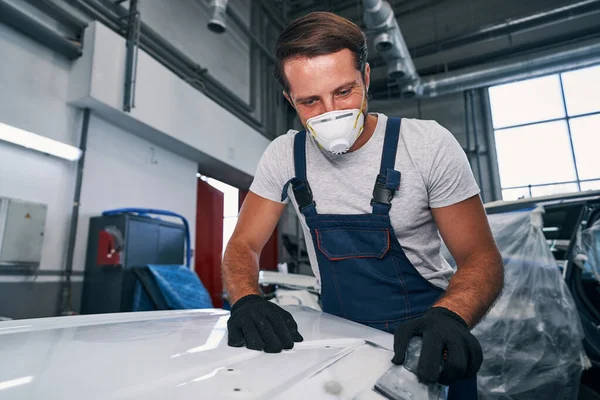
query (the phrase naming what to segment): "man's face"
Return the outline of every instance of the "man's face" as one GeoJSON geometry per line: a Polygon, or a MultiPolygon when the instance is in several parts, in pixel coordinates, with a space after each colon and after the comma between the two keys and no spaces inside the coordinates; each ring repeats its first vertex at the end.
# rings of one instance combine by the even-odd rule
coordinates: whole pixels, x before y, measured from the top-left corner
{"type": "MultiPolygon", "coordinates": [[[[348,48],[338,52],[312,58],[302,57],[296,57],[285,61],[283,69],[289,85],[289,93],[283,93],[296,110],[301,121],[305,127],[307,120],[313,117],[330,111],[348,109],[360,109],[362,101],[369,83],[370,69],[368,63],[366,66],[364,83],[360,72],[355,68],[355,56],[348,48]]],[[[366,98],[362,108],[366,110],[366,98]]]]}

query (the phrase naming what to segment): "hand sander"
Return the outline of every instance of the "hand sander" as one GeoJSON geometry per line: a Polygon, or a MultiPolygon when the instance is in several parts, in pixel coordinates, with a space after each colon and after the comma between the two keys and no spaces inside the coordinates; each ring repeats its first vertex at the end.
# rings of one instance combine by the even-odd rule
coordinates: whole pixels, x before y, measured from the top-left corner
{"type": "Polygon", "coordinates": [[[416,373],[422,346],[422,338],[416,336],[411,338],[407,347],[407,353],[403,365],[393,365],[376,381],[374,389],[382,395],[391,400],[446,400],[448,388],[440,384],[424,384],[419,382],[416,373]]]}

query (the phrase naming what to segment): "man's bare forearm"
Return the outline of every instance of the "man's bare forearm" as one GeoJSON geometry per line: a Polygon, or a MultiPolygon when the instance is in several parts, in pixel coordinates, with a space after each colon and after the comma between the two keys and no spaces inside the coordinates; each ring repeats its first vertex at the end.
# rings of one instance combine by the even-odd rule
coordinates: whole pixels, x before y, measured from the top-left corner
{"type": "Polygon", "coordinates": [[[239,242],[230,242],[227,248],[224,256],[222,268],[224,281],[225,282],[231,305],[241,298],[250,294],[260,294],[258,283],[258,276],[259,270],[258,265],[259,255],[254,252],[250,247],[239,242]]]}
{"type": "Polygon", "coordinates": [[[502,258],[497,251],[491,250],[487,252],[475,254],[458,266],[457,271],[450,281],[446,294],[434,305],[447,308],[461,316],[471,328],[475,326],[487,312],[499,295],[503,287],[504,273],[502,258]]]}

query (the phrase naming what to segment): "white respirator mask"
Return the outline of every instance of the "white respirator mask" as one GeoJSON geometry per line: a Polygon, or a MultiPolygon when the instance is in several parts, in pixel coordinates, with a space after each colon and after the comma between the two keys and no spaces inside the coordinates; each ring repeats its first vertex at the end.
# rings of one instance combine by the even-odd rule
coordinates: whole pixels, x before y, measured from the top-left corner
{"type": "Polygon", "coordinates": [[[309,131],[319,144],[324,149],[334,154],[342,154],[347,152],[363,131],[364,125],[364,115],[362,108],[364,104],[365,96],[361,102],[361,109],[352,109],[331,111],[311,118],[307,120],[306,125],[309,131]]]}

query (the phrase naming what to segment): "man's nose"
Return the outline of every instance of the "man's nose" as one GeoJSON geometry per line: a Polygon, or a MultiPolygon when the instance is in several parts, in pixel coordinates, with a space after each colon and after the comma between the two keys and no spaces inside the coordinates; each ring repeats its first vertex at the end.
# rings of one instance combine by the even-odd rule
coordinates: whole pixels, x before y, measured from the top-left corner
{"type": "Polygon", "coordinates": [[[335,106],[335,104],[332,98],[328,98],[323,101],[324,110],[323,114],[324,113],[337,110],[336,109],[335,106]]]}

